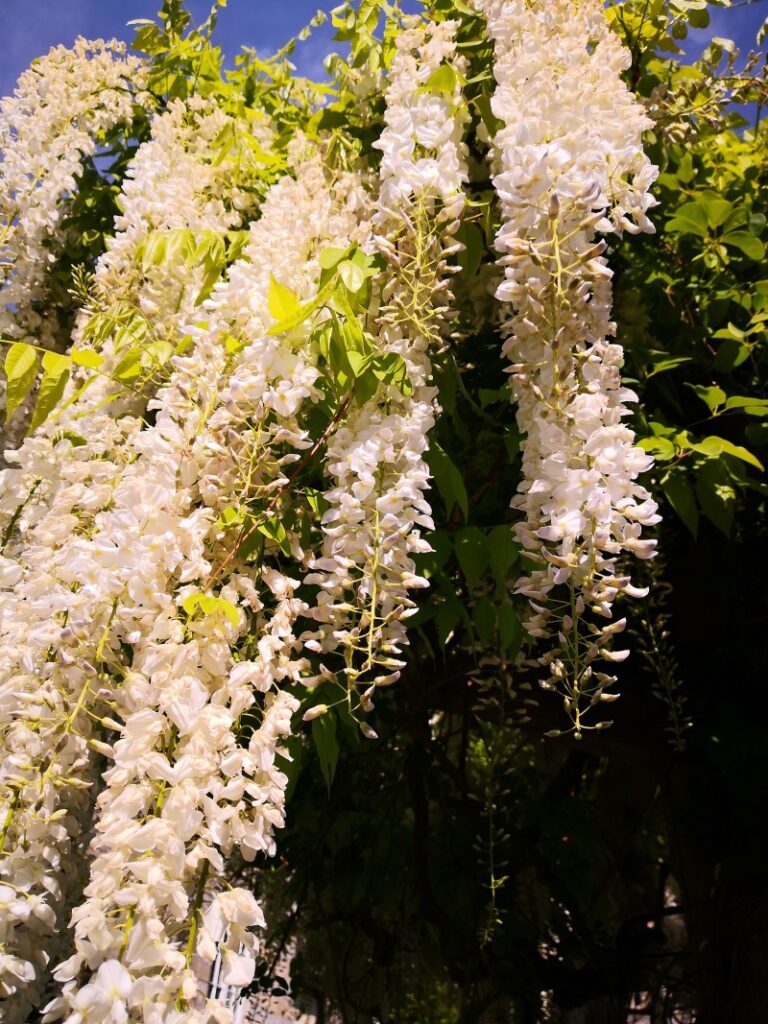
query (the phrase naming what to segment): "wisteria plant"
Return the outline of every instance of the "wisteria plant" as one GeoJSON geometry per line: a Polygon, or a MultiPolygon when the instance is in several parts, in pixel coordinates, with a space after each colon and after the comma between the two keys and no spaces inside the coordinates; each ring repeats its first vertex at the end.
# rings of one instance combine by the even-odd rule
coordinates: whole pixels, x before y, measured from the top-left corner
{"type": "MultiPolygon", "coordinates": [[[[636,581],[635,559],[654,559],[658,513],[651,467],[680,450],[760,468],[754,452],[719,436],[686,439],[642,421],[642,444],[630,423],[638,389],[622,379],[624,353],[612,310],[613,256],[653,229],[657,168],[644,150],[659,109],[639,95],[623,6],[605,10],[600,0],[437,0],[417,14],[368,0],[338,8],[330,17],[347,55],[328,58],[328,84],[298,78],[289,60],[295,41],[269,60],[246,48],[229,71],[211,40],[222,0],[198,29],[176,0],[166,0],[157,22],[137,22],[135,50],[99,39],[56,48],[32,66],[0,108],[0,303],[7,440],[0,486],[0,745],[0,1020],[103,1024],[232,1022],[234,1010],[204,980],[215,961],[228,991],[252,986],[265,922],[263,907],[232,867],[275,855],[297,752],[312,742],[328,787],[338,759],[337,726],[368,742],[376,740],[375,700],[409,666],[408,644],[433,622],[438,643],[447,644],[466,623],[480,676],[557,693],[565,709],[550,734],[575,737],[609,727],[600,706],[616,699],[614,665],[631,654],[614,643],[649,587],[636,581]],[[493,472],[507,490],[503,519],[483,522],[456,453],[441,443],[441,416],[455,422],[457,394],[503,433],[502,462],[493,472]],[[464,579],[463,592],[444,581],[453,550],[464,579]],[[445,527],[435,532],[436,501],[445,527]]],[[[682,482],[677,460],[659,485],[679,511],[682,482]]],[[[733,221],[729,243],[746,253],[762,242],[733,221]]],[[[700,397],[713,409],[735,403],[705,388],[700,397]]]]}

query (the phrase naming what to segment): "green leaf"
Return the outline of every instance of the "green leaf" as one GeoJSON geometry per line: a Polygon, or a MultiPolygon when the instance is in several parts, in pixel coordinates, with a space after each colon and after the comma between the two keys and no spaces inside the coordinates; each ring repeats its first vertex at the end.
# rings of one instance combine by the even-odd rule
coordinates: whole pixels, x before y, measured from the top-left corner
{"type": "Polygon", "coordinates": [[[748,396],[730,396],[725,403],[725,410],[740,410],[745,414],[760,417],[768,416],[768,399],[758,398],[752,398],[748,396]]]}
{"type": "Polygon", "coordinates": [[[337,247],[329,246],[322,250],[317,259],[322,270],[331,270],[335,268],[341,260],[347,257],[350,251],[349,249],[342,249],[337,247]]]}
{"type": "Polygon", "coordinates": [[[765,254],[765,248],[763,243],[751,233],[746,231],[737,230],[729,232],[722,236],[721,242],[727,246],[737,248],[754,261],[758,261],[762,260],[765,254]]]}
{"type": "Polygon", "coordinates": [[[30,431],[34,430],[45,421],[58,403],[62,396],[68,379],[72,360],[67,356],[52,352],[45,352],[42,358],[43,374],[38,393],[35,411],[30,426],[30,431]]]}
{"type": "Polygon", "coordinates": [[[385,353],[372,359],[371,368],[376,377],[384,383],[397,387],[404,396],[408,397],[412,392],[412,388],[404,359],[398,353],[385,353]]]}
{"type": "MultiPolygon", "coordinates": [[[[728,337],[718,348],[714,363],[714,368],[719,371],[729,371],[742,364],[748,359],[751,351],[751,346],[732,337],[728,337]]],[[[721,333],[718,331],[716,337],[721,333]]]]}
{"type": "Polygon", "coordinates": [[[334,291],[336,284],[335,276],[328,280],[315,297],[305,304],[297,304],[290,315],[278,321],[267,331],[268,335],[273,336],[287,333],[303,322],[317,310],[327,303],[334,291]]]}
{"type": "Polygon", "coordinates": [[[725,393],[719,386],[713,386],[709,387],[690,384],[685,385],[692,389],[696,394],[707,406],[712,411],[724,404],[726,397],[725,393]]]}
{"type": "Polygon", "coordinates": [[[457,558],[470,590],[478,583],[489,563],[488,558],[489,554],[485,537],[480,529],[476,527],[467,527],[456,535],[455,545],[457,558]]]}
{"type": "Polygon", "coordinates": [[[479,639],[483,644],[487,644],[491,640],[496,623],[496,609],[494,604],[488,596],[483,596],[476,603],[473,610],[472,618],[479,639]]]}
{"type": "Polygon", "coordinates": [[[733,211],[733,204],[726,200],[722,199],[708,199],[703,204],[709,225],[713,227],[718,227],[726,221],[733,211]]]}
{"type": "Polygon", "coordinates": [[[291,319],[301,313],[301,303],[297,295],[289,288],[283,285],[275,278],[274,274],[270,274],[270,278],[267,301],[269,313],[277,323],[291,319]]]}
{"type": "Polygon", "coordinates": [[[92,349],[73,349],[70,354],[74,364],[80,366],[90,369],[99,369],[103,362],[103,356],[99,353],[92,349]]]}
{"type": "Polygon", "coordinates": [[[494,528],[488,536],[486,541],[490,562],[490,567],[496,581],[498,594],[503,594],[505,590],[507,573],[513,564],[517,561],[519,554],[519,549],[511,526],[503,525],[494,528]]]}
{"type": "Polygon", "coordinates": [[[258,524],[257,529],[263,536],[275,542],[283,554],[287,556],[291,555],[290,541],[285,528],[281,522],[275,517],[271,517],[263,522],[258,524]]]}
{"type": "Polygon", "coordinates": [[[36,377],[38,366],[38,356],[36,350],[29,344],[22,342],[15,342],[8,350],[5,361],[5,369],[7,381],[6,390],[6,423],[29,393],[36,377]]]}
{"type": "Polygon", "coordinates": [[[700,442],[689,444],[690,449],[710,457],[716,458],[723,454],[731,455],[761,470],[765,468],[755,455],[746,449],[718,436],[708,436],[700,442]]]}
{"type": "Polygon", "coordinates": [[[350,292],[355,293],[359,291],[365,283],[366,279],[363,269],[358,265],[350,260],[345,260],[339,264],[338,269],[339,275],[343,284],[350,292]]]}
{"type": "Polygon", "coordinates": [[[334,777],[338,760],[339,749],[336,731],[336,717],[332,714],[327,714],[312,721],[311,729],[313,741],[318,755],[319,766],[329,794],[334,777]]]}
{"type": "Polygon", "coordinates": [[[661,481],[662,490],[671,506],[695,538],[698,528],[698,510],[693,489],[683,468],[676,467],[670,470],[661,481]]]}
{"type": "Polygon", "coordinates": [[[371,368],[374,358],[371,354],[367,354],[351,347],[346,353],[347,361],[354,377],[358,378],[364,375],[367,370],[371,368]]]}
{"type": "Polygon", "coordinates": [[[455,236],[465,248],[457,256],[457,260],[464,276],[469,279],[476,274],[481,264],[485,249],[483,232],[475,225],[467,222],[461,224],[455,236]]]}
{"type": "Polygon", "coordinates": [[[731,534],[736,501],[736,491],[729,471],[723,460],[708,459],[698,468],[696,480],[696,493],[705,516],[728,538],[731,534]]]}
{"type": "Polygon", "coordinates": [[[73,447],[78,447],[85,446],[87,442],[86,438],[79,434],[69,429],[63,429],[56,432],[56,433],[52,439],[54,445],[63,440],[68,440],[73,447]]]}
{"type": "Polygon", "coordinates": [[[181,603],[182,608],[191,619],[199,612],[205,618],[212,615],[220,614],[227,618],[234,628],[239,624],[239,615],[237,607],[229,601],[223,598],[197,592],[187,596],[181,603]]]}
{"type": "Polygon", "coordinates": [[[468,497],[465,485],[460,471],[444,450],[437,443],[433,443],[427,454],[427,461],[431,470],[436,486],[445,505],[447,516],[451,515],[454,505],[458,505],[465,521],[468,517],[468,497]]]}
{"type": "Polygon", "coordinates": [[[452,65],[443,63],[430,76],[424,86],[420,88],[417,92],[428,92],[442,94],[453,95],[456,86],[458,82],[458,77],[456,72],[452,65]]]}
{"type": "Polygon", "coordinates": [[[112,376],[122,383],[126,383],[140,376],[142,371],[141,352],[138,348],[132,348],[122,357],[113,371],[112,376]]]}
{"type": "Polygon", "coordinates": [[[502,604],[498,611],[498,622],[500,645],[508,657],[512,658],[516,655],[521,645],[523,633],[522,623],[516,609],[510,604],[502,604]]]}
{"type": "Polygon", "coordinates": [[[650,454],[652,454],[657,461],[667,461],[673,459],[677,450],[673,442],[667,438],[659,437],[640,438],[637,443],[639,447],[650,454]]]}
{"type": "Polygon", "coordinates": [[[691,361],[691,357],[682,356],[676,357],[670,357],[664,356],[653,362],[652,369],[646,374],[649,379],[654,376],[661,373],[666,372],[691,361]]]}
{"type": "Polygon", "coordinates": [[[493,137],[501,128],[503,123],[493,112],[491,106],[490,96],[482,92],[475,102],[477,108],[484,124],[490,136],[493,137]]]}
{"type": "Polygon", "coordinates": [[[706,209],[703,203],[693,201],[684,204],[678,208],[674,215],[666,224],[667,231],[683,234],[692,234],[702,237],[707,236],[709,223],[706,209]]]}
{"type": "Polygon", "coordinates": [[[438,605],[434,617],[438,639],[441,645],[445,645],[464,614],[464,607],[457,597],[452,594],[446,596],[445,601],[438,605]]]}

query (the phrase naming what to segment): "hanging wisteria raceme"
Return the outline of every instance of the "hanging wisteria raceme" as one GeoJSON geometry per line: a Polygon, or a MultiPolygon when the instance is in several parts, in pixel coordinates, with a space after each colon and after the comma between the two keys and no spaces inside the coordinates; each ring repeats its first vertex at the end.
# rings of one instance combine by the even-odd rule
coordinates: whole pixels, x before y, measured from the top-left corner
{"type": "MultiPolygon", "coordinates": [[[[7,455],[11,468],[4,472],[0,503],[0,529],[13,520],[15,532],[10,544],[23,541],[29,522],[38,523],[60,489],[69,507],[52,509],[54,516],[74,513],[84,528],[103,498],[102,486],[114,472],[105,460],[120,466],[130,451],[126,436],[142,426],[140,419],[149,396],[166,374],[170,356],[183,337],[181,329],[194,310],[208,269],[202,264],[190,266],[183,251],[154,263],[142,258],[142,249],[152,242],[171,241],[184,233],[197,238],[223,238],[226,230],[239,226],[249,207],[234,160],[216,141],[233,121],[215,105],[194,99],[188,105],[176,100],[167,113],[153,119],[151,139],[140,147],[127,172],[115,234],[88,284],[87,306],[79,313],[71,347],[80,354],[63,393],[60,408],[17,451],[7,455]]],[[[258,134],[269,135],[266,124],[258,134]]]]}
{"type": "Polygon", "coordinates": [[[493,140],[494,182],[501,205],[501,227],[495,240],[506,275],[495,296],[510,308],[503,351],[512,362],[511,380],[523,442],[523,478],[513,506],[525,515],[516,530],[527,554],[541,566],[519,581],[518,590],[530,599],[534,612],[526,627],[534,637],[550,639],[550,649],[541,660],[549,672],[542,685],[561,691],[577,736],[582,732],[584,708],[600,699],[614,699],[605,689],[615,678],[593,668],[597,658],[620,662],[629,652],[608,650],[609,638],[624,629],[624,619],[601,626],[585,621],[585,613],[609,619],[618,594],[640,595],[618,560],[624,552],[651,558],[656,541],[641,538],[641,528],[657,523],[656,504],[636,478],[653,463],[623,421],[637,395],[621,385],[622,348],[611,340],[611,275],[598,234],[654,230],[645,213],[653,203],[648,191],[657,173],[642,151],[642,133],[650,125],[641,107],[621,80],[630,57],[607,27],[599,0],[545,2],[520,0],[476,0],[495,45],[493,114],[503,123],[493,140]]]}
{"type": "Polygon", "coordinates": [[[298,583],[270,564],[274,552],[265,549],[255,570],[228,556],[228,545],[237,544],[239,530],[226,531],[225,509],[266,507],[275,493],[289,484],[284,471],[312,441],[295,425],[301,403],[316,396],[311,352],[297,355],[289,338],[267,335],[270,274],[307,299],[315,292],[318,248],[354,237],[357,222],[345,180],[340,204],[317,159],[273,189],[251,234],[247,255],[209,305],[211,321],[197,328],[194,352],[174,360],[175,375],[150,406],[157,409],[157,422],[134,438],[138,459],[125,470],[114,492],[112,509],[97,516],[94,550],[113,543],[133,561],[123,592],[114,596],[110,635],[132,649],[130,670],[111,698],[110,710],[121,736],[105,754],[115,762],[105,773],[86,899],[74,912],[76,954],[55,972],[65,989],[49,1008],[47,1018],[153,1021],[232,1019],[225,1007],[207,1006],[191,964],[195,954],[210,962],[221,951],[223,984],[241,987],[252,980],[261,912],[252,895],[244,889],[220,889],[226,857],[236,850],[247,860],[274,850],[273,827],[281,825],[286,777],[274,762],[299,702],[279,686],[296,682],[309,666],[291,629],[304,604],[292,594],[298,583]]]}
{"type": "MultiPolygon", "coordinates": [[[[401,358],[409,384],[404,390],[386,382],[352,412],[329,440],[325,464],[334,484],[325,496],[330,508],[323,514],[324,549],[307,581],[320,587],[312,616],[323,625],[304,637],[308,647],[324,656],[337,651],[344,659],[342,682],[351,711],[368,710],[373,687],[396,681],[403,663],[399,655],[407,638],[403,622],[415,606],[409,592],[428,583],[415,573],[414,553],[432,550],[421,532],[434,529],[426,494],[430,475],[424,457],[436,413],[435,390],[431,382],[431,357],[441,345],[441,333],[450,312],[448,257],[459,248],[452,239],[463,205],[463,185],[467,177],[463,128],[467,118],[459,79],[463,64],[455,49],[456,22],[428,23],[406,19],[389,72],[384,130],[375,147],[383,151],[373,245],[386,261],[382,287],[369,314],[378,332],[375,343],[381,351],[401,358]],[[440,69],[451,84],[432,90],[431,85],[440,69]]],[[[324,663],[321,678],[329,678],[330,670],[324,663]]]]}
{"type": "MultiPolygon", "coordinates": [[[[49,936],[68,890],[76,887],[77,858],[70,856],[87,822],[94,795],[87,784],[88,748],[96,743],[93,721],[103,714],[113,672],[122,665],[109,631],[115,620],[115,601],[138,571],[127,550],[118,551],[115,539],[89,543],[100,513],[114,502],[125,466],[135,459],[144,406],[153,381],[134,374],[130,391],[115,374],[132,343],[113,330],[98,347],[87,335],[96,313],[84,312],[75,333],[74,346],[99,358],[100,372],[87,371],[69,385],[64,397],[72,403],[25,441],[2,476],[4,546],[0,569],[4,592],[0,617],[0,739],[4,753],[1,781],[3,827],[0,878],[20,891],[0,912],[0,976],[6,995],[28,987],[6,1007],[7,1020],[25,1020],[29,1000],[40,1000],[46,962],[56,951],[49,936]]],[[[136,258],[140,246],[155,232],[187,230],[220,234],[239,222],[237,183],[230,164],[213,145],[228,119],[219,109],[198,101],[188,107],[179,102],[154,122],[152,139],[140,148],[128,173],[118,234],[96,269],[92,290],[136,314],[122,325],[124,332],[138,321],[149,329],[139,337],[152,375],[158,371],[153,348],[168,361],[193,310],[206,271],[179,260],[143,268],[136,258]]]]}
{"type": "Polygon", "coordinates": [[[22,75],[13,96],[2,99],[0,109],[0,334],[15,338],[30,334],[43,343],[56,340],[57,322],[34,307],[44,298],[46,274],[55,255],[60,252],[66,233],[62,225],[65,198],[75,194],[84,159],[94,155],[107,132],[121,122],[131,123],[135,104],[147,105],[145,62],[134,56],[127,56],[123,42],[77,39],[72,49],[57,46],[22,75]]]}

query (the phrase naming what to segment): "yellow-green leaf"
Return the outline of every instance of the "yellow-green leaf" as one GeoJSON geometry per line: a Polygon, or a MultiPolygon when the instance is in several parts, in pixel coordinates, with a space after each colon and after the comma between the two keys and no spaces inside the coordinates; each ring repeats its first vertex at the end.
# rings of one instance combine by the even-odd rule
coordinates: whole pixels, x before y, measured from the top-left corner
{"type": "Polygon", "coordinates": [[[92,349],[74,349],[70,352],[73,363],[77,365],[90,369],[99,369],[103,362],[103,356],[99,353],[92,349]]]}
{"type": "Polygon", "coordinates": [[[422,89],[426,91],[439,94],[445,94],[452,95],[456,86],[458,80],[456,71],[451,64],[442,64],[432,73],[422,89]]]}
{"type": "Polygon", "coordinates": [[[294,318],[301,310],[301,303],[297,295],[289,288],[281,284],[271,273],[268,294],[268,311],[277,323],[294,318]]]}
{"type": "Polygon", "coordinates": [[[62,396],[68,379],[72,362],[70,357],[49,351],[44,353],[42,360],[43,375],[40,385],[34,414],[30,426],[30,430],[34,430],[45,421],[58,403],[62,396]]]}
{"type": "MultiPolygon", "coordinates": [[[[306,319],[319,308],[327,303],[336,285],[336,276],[329,280],[313,299],[306,303],[302,304],[297,303],[290,315],[273,324],[267,333],[271,336],[284,334],[292,330],[306,319]]],[[[296,298],[291,291],[292,296],[296,298]]]]}
{"type": "Polygon", "coordinates": [[[38,357],[34,348],[29,344],[22,342],[16,342],[9,348],[5,362],[5,369],[7,381],[6,390],[6,423],[18,407],[24,401],[32,386],[36,376],[38,364],[38,357]]]}
{"type": "Polygon", "coordinates": [[[723,454],[730,455],[739,459],[761,470],[765,467],[752,452],[725,439],[717,436],[709,436],[697,443],[690,444],[691,449],[712,458],[716,458],[723,454]]]}
{"type": "Polygon", "coordinates": [[[343,284],[349,291],[354,293],[360,290],[364,284],[366,279],[362,268],[350,260],[345,260],[339,264],[338,271],[343,284]]]}

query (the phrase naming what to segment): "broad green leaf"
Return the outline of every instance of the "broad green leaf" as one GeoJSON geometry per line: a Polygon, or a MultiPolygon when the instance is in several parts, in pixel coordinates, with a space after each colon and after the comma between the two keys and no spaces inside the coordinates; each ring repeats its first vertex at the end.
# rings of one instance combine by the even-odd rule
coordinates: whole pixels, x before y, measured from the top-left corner
{"type": "Polygon", "coordinates": [[[8,350],[5,361],[6,383],[6,423],[28,394],[35,380],[38,367],[38,356],[36,350],[29,344],[22,342],[15,342],[8,350]]]}
{"type": "Polygon", "coordinates": [[[492,138],[500,129],[503,123],[493,112],[491,107],[490,96],[482,92],[476,100],[475,104],[479,112],[485,127],[492,138]]]}
{"type": "Polygon", "coordinates": [[[263,536],[275,542],[278,546],[283,554],[287,556],[291,555],[290,541],[285,528],[281,522],[275,517],[271,517],[258,525],[257,529],[263,536]]]}
{"type": "Polygon", "coordinates": [[[173,346],[168,342],[164,340],[158,340],[145,347],[142,353],[141,361],[143,366],[149,367],[164,366],[174,353],[173,346]]]}
{"type": "Polygon", "coordinates": [[[370,368],[355,379],[354,392],[356,404],[361,407],[369,401],[377,391],[379,387],[379,380],[370,368]]]}
{"type": "Polygon", "coordinates": [[[68,440],[73,447],[78,447],[85,446],[87,442],[86,438],[79,434],[69,429],[63,429],[58,431],[57,431],[52,440],[54,445],[63,440],[68,440]]]}
{"type": "Polygon", "coordinates": [[[152,231],[143,239],[137,248],[136,257],[144,273],[153,266],[160,266],[165,260],[169,242],[169,232],[152,231]]]}
{"type": "Polygon", "coordinates": [[[199,611],[204,618],[216,614],[224,615],[235,628],[239,622],[239,613],[237,607],[229,601],[223,598],[197,592],[187,596],[180,604],[190,618],[195,616],[199,611]]]}
{"type": "Polygon", "coordinates": [[[437,443],[433,443],[427,454],[427,461],[431,470],[437,488],[445,505],[447,516],[451,515],[454,505],[458,505],[465,521],[468,517],[468,497],[465,485],[460,471],[444,450],[437,443]]]}
{"type": "Polygon", "coordinates": [[[521,645],[523,633],[522,623],[516,609],[510,604],[502,604],[498,611],[498,623],[500,644],[508,658],[513,658],[517,653],[521,645]]]}
{"type": "Polygon", "coordinates": [[[347,361],[354,377],[357,378],[361,376],[370,368],[375,357],[373,355],[362,352],[354,348],[349,348],[346,353],[347,361]]]}
{"type": "Polygon", "coordinates": [[[667,222],[666,230],[677,233],[686,234],[692,234],[702,237],[707,236],[709,223],[705,207],[701,202],[687,202],[679,207],[672,218],[667,222]]]}
{"type": "Polygon", "coordinates": [[[438,639],[441,645],[445,645],[465,613],[463,605],[454,594],[445,595],[446,599],[438,605],[434,616],[438,639]]]}
{"type": "Polygon", "coordinates": [[[268,331],[268,335],[273,336],[288,333],[303,322],[317,310],[327,304],[334,291],[337,279],[333,276],[320,290],[316,296],[307,303],[297,305],[291,314],[275,323],[268,331]]]}
{"type": "Polygon", "coordinates": [[[138,348],[132,348],[122,357],[113,371],[112,376],[122,383],[127,383],[140,376],[142,371],[141,352],[138,348]]]}
{"type": "Polygon", "coordinates": [[[737,248],[754,261],[758,261],[762,260],[765,254],[765,248],[762,242],[752,234],[750,232],[737,230],[729,232],[722,236],[721,242],[727,246],[737,248]]]}
{"type": "Polygon", "coordinates": [[[475,225],[470,223],[462,223],[456,233],[456,239],[463,244],[464,248],[457,256],[457,261],[465,277],[470,278],[475,275],[481,264],[485,248],[483,232],[475,225]]]}
{"type": "Polygon", "coordinates": [[[62,396],[69,376],[71,365],[71,359],[67,356],[52,352],[45,352],[42,358],[42,364],[43,374],[38,392],[36,406],[30,426],[30,431],[34,430],[45,421],[58,403],[62,396]]]}
{"type": "Polygon", "coordinates": [[[336,731],[336,716],[332,714],[327,714],[314,720],[311,727],[313,741],[317,752],[320,769],[329,794],[334,777],[338,760],[339,749],[336,731]]]}
{"type": "Polygon", "coordinates": [[[725,403],[725,410],[739,410],[748,415],[763,417],[768,416],[768,399],[758,398],[752,398],[748,396],[730,396],[725,403]]]}
{"type": "Polygon", "coordinates": [[[685,471],[681,468],[675,467],[668,472],[661,480],[662,490],[673,509],[695,538],[697,534],[699,516],[693,489],[685,471]]]}
{"type": "Polygon", "coordinates": [[[443,63],[430,76],[425,84],[419,91],[423,91],[441,94],[453,95],[456,86],[458,82],[458,77],[456,72],[452,65],[443,63]]]}
{"type": "Polygon", "coordinates": [[[722,460],[708,458],[698,469],[696,477],[696,491],[703,513],[726,537],[730,537],[733,522],[736,500],[736,491],[730,473],[722,460]]]}
{"type": "Polygon", "coordinates": [[[483,644],[487,644],[491,640],[496,623],[496,610],[495,605],[488,596],[483,596],[476,603],[473,610],[472,618],[478,637],[483,644]]]}
{"type": "Polygon", "coordinates": [[[511,526],[503,525],[494,528],[488,536],[486,541],[490,562],[490,567],[497,584],[497,591],[501,594],[505,591],[507,572],[516,561],[519,555],[519,548],[514,536],[511,526]]]}
{"type": "Polygon", "coordinates": [[[687,384],[686,386],[692,389],[696,394],[707,406],[712,411],[724,404],[726,397],[725,393],[719,386],[713,386],[709,387],[697,385],[687,384]]]}
{"type": "Polygon", "coordinates": [[[103,356],[99,353],[92,349],[73,349],[70,354],[74,364],[80,366],[90,369],[99,369],[103,362],[103,356]]]}
{"type": "Polygon", "coordinates": [[[657,461],[667,461],[673,459],[676,453],[676,448],[673,442],[667,438],[661,437],[640,438],[637,443],[643,450],[653,455],[657,461]]]}
{"type": "Polygon", "coordinates": [[[489,564],[489,554],[485,536],[478,527],[468,527],[456,534],[455,544],[457,559],[470,589],[478,583],[489,564]]]}
{"type": "Polygon", "coordinates": [[[690,450],[715,458],[723,454],[731,455],[761,470],[765,468],[755,455],[746,449],[718,436],[708,436],[700,442],[689,444],[690,450]]]}
{"type": "Polygon", "coordinates": [[[714,368],[719,371],[729,371],[742,364],[748,359],[751,351],[751,345],[740,341],[728,336],[718,348],[714,363],[714,368]]]}
{"type": "Polygon", "coordinates": [[[329,246],[322,250],[317,259],[322,270],[332,270],[344,259],[348,256],[350,250],[337,247],[329,246]]]}
{"type": "Polygon", "coordinates": [[[726,221],[733,211],[733,204],[723,199],[709,199],[703,203],[709,225],[713,227],[718,227],[726,221]]]}
{"type": "Polygon", "coordinates": [[[268,291],[268,311],[275,321],[279,323],[290,319],[300,314],[301,303],[297,295],[289,288],[283,285],[275,278],[274,274],[270,274],[270,279],[268,291]]]}
{"type": "Polygon", "coordinates": [[[384,383],[397,387],[404,396],[408,397],[412,392],[412,386],[408,377],[407,367],[402,357],[396,353],[385,353],[374,358],[371,363],[371,368],[376,377],[384,383]]]}
{"type": "Polygon", "coordinates": [[[358,265],[350,260],[345,260],[339,264],[338,269],[339,275],[343,284],[350,292],[355,293],[359,291],[365,283],[366,278],[363,269],[358,265]]]}

